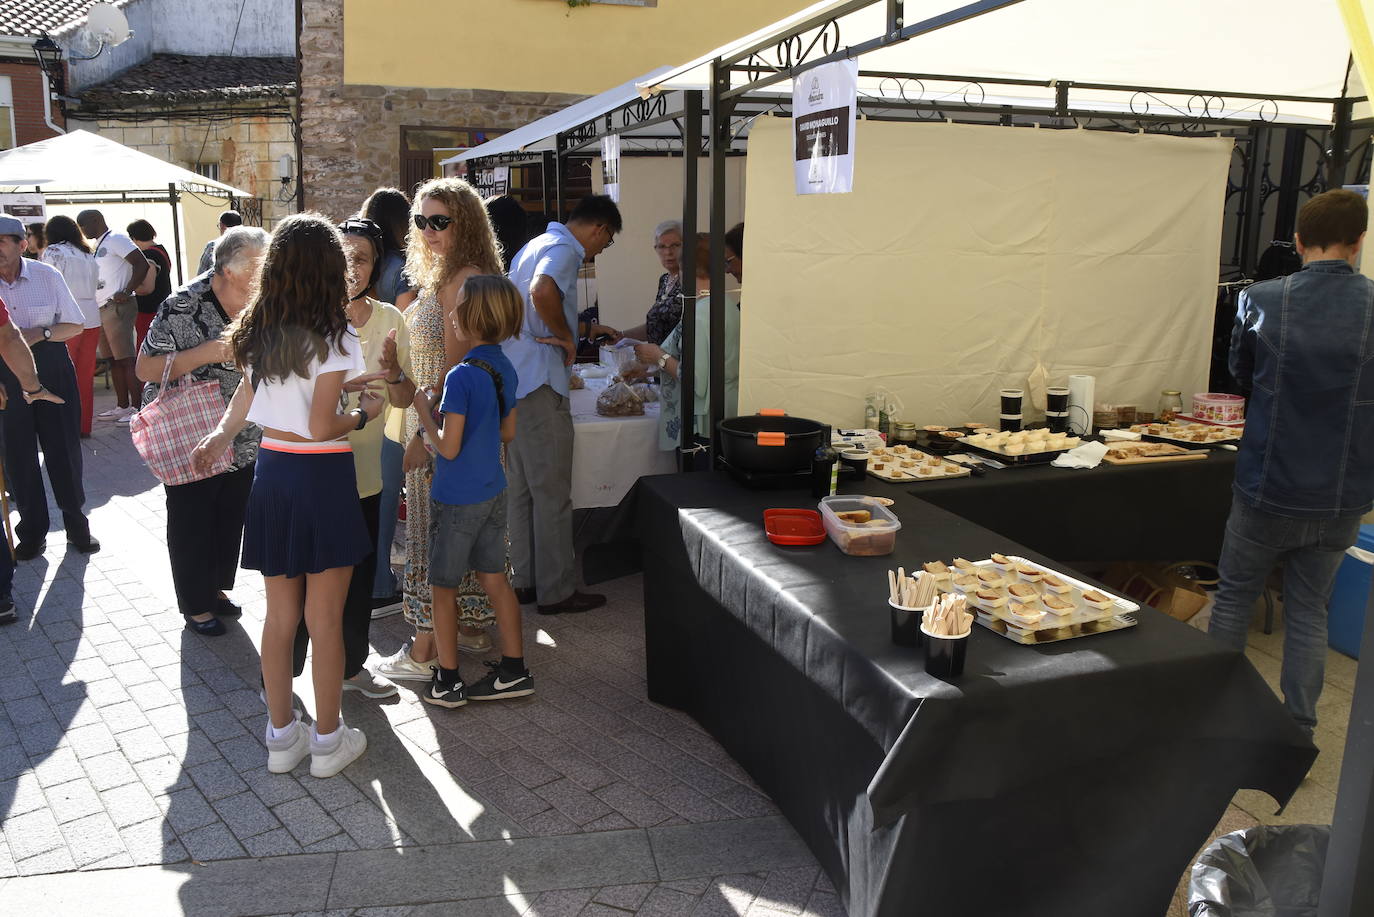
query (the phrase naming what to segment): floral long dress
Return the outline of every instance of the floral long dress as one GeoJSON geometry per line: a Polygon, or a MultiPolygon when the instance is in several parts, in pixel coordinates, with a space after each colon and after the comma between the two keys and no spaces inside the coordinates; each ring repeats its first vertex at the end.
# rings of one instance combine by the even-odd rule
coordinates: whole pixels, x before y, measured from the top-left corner
{"type": "MultiPolygon", "coordinates": [[[[430,498],[433,469],[432,461],[420,469],[406,473],[406,560],[404,572],[404,617],[418,630],[430,632],[433,628],[432,599],[428,576],[430,498]]],[[[442,388],[447,365],[443,336],[443,309],[432,294],[424,294],[405,312],[410,338],[410,360],[416,386],[442,388]]],[[[487,625],[495,615],[489,601],[470,570],[459,587],[458,605],[459,619],[464,624],[487,625]]],[[[419,427],[418,415],[414,407],[406,408],[405,443],[409,442],[419,427]]]]}

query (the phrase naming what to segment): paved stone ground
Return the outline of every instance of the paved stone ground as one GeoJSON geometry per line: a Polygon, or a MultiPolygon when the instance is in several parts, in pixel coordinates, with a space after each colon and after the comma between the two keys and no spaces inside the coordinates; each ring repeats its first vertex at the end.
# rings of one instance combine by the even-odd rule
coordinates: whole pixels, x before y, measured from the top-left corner
{"type": "MultiPolygon", "coordinates": [[[[566,619],[529,616],[526,653],[540,689],[533,699],[446,711],[421,704],[412,688],[379,703],[348,693],[344,717],[370,737],[369,753],[337,779],[315,780],[304,766],[288,776],[266,773],[256,647],[263,608],[261,577],[243,572],[233,593],[246,615],[225,637],[206,639],[182,630],[167,567],[163,493],[133,452],[126,428],[102,423],[85,447],[88,508],[105,550],[88,558],[67,551],[61,532],[52,533],[45,557],[20,565],[14,587],[20,622],[0,630],[0,894],[7,911],[86,912],[97,899],[99,913],[267,914],[309,912],[376,914],[843,914],[832,886],[774,806],[712,739],[684,715],[649,703],[645,696],[640,582],[632,578],[610,584],[607,609],[566,619]]],[[[398,615],[373,625],[374,647],[385,655],[403,643],[407,629],[398,615]]],[[[296,685],[306,710],[313,706],[308,680],[296,685]]]]}
{"type": "MultiPolygon", "coordinates": [[[[370,751],[338,779],[266,773],[256,647],[263,606],[260,577],[245,572],[234,592],[246,615],[224,638],[203,639],[182,630],[167,569],[163,494],[132,451],[126,428],[103,424],[86,444],[88,506],[104,551],[89,558],[66,553],[62,534],[53,533],[45,557],[19,566],[14,591],[21,619],[0,634],[0,912],[49,914],[400,915],[844,914],[833,888],[790,827],[735,763],[687,717],[647,702],[644,688],[641,585],[636,577],[608,584],[608,608],[578,617],[527,620],[525,641],[540,693],[530,700],[444,711],[424,705],[404,686],[400,697],[377,702],[346,694],[345,716],[369,734],[370,751]]],[[[1217,832],[1262,822],[1330,820],[1355,668],[1352,660],[1332,653],[1317,738],[1323,754],[1289,809],[1279,817],[1264,794],[1240,792],[1217,832]]],[[[1249,655],[1274,684],[1282,636],[1254,635],[1249,655]]],[[[373,625],[374,647],[389,654],[408,636],[399,615],[373,625]]],[[[1168,917],[1185,914],[1186,875],[1168,917]]],[[[308,680],[295,684],[307,711],[313,704],[308,680]]]]}

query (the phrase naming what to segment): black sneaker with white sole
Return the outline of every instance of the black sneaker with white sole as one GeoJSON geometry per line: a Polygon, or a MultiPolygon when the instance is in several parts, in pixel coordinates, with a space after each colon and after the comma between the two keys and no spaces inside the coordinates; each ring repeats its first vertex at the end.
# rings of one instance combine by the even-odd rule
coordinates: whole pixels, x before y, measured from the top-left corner
{"type": "Polygon", "coordinates": [[[491,669],[486,676],[466,689],[467,699],[476,701],[497,700],[529,696],[535,693],[533,675],[527,671],[518,675],[512,675],[501,671],[499,662],[487,660],[484,664],[491,669]]]}
{"type": "Polygon", "coordinates": [[[421,698],[424,702],[448,708],[457,708],[467,704],[466,688],[456,670],[448,670],[448,680],[444,678],[446,671],[436,666],[431,666],[434,674],[421,693],[421,698]]]}
{"type": "Polygon", "coordinates": [[[0,625],[11,624],[17,622],[17,614],[12,600],[9,596],[5,596],[0,599],[0,625]]]}

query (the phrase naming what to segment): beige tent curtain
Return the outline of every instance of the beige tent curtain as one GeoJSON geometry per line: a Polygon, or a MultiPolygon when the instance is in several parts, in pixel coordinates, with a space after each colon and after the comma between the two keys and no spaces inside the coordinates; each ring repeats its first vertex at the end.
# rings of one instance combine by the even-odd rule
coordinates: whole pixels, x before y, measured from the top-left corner
{"type": "Polygon", "coordinates": [[[1223,139],[959,125],[859,122],[855,192],[847,195],[795,195],[790,164],[790,120],[761,118],[751,137],[746,187],[747,267],[742,297],[741,413],[771,406],[846,427],[860,424],[865,392],[880,384],[901,396],[907,418],[923,423],[996,422],[998,388],[1022,385],[1039,361],[1053,383],[1084,371],[1098,377],[1098,400],[1153,407],[1162,387],[1200,391],[1207,379],[1224,195],[1232,142],[1223,139]]]}

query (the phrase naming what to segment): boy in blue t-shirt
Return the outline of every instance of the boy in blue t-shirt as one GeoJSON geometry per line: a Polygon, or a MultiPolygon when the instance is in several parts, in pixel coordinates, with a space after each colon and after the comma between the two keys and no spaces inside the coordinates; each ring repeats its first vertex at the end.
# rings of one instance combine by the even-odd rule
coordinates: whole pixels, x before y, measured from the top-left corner
{"type": "Polygon", "coordinates": [[[452,320],[459,340],[480,341],[446,376],[437,421],[430,393],[417,390],[414,402],[429,450],[435,455],[429,526],[429,579],[433,595],[433,621],[439,666],[421,698],[430,703],[455,709],[471,700],[493,700],[533,695],[535,682],[524,664],[520,606],[506,574],[507,542],[506,480],[501,461],[501,445],[515,438],[517,373],[498,343],[519,333],[523,314],[523,300],[513,284],[501,276],[481,275],[466,279],[452,320]],[[484,678],[466,688],[458,671],[456,591],[470,569],[492,603],[500,633],[502,658],[484,678]]]}

